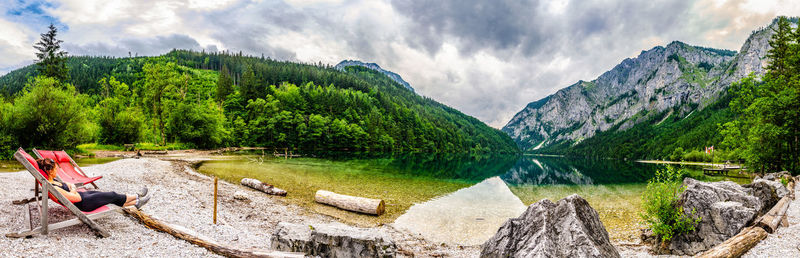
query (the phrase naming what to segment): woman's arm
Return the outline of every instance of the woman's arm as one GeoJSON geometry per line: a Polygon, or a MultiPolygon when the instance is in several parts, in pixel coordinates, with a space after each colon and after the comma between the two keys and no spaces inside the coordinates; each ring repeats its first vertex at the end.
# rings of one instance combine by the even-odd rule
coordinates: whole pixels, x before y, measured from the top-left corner
{"type": "Polygon", "coordinates": [[[66,191],[60,187],[54,187],[60,193],[67,198],[70,202],[74,203],[82,201],[81,197],[75,189],[76,188],[70,187],[71,191],[66,191]]]}

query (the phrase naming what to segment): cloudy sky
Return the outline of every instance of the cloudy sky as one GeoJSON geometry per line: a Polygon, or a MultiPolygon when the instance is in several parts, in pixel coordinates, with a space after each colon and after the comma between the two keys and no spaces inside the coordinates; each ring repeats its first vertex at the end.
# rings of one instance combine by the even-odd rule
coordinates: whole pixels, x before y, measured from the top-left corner
{"type": "Polygon", "coordinates": [[[48,1],[0,0],[0,74],[31,63],[35,58],[32,46],[52,21],[59,29],[64,48],[73,55],[97,55],[128,56],[129,52],[140,55],[160,55],[174,48],[242,51],[247,54],[268,56],[284,60],[335,64],[344,59],[354,59],[376,63],[403,76],[419,93],[456,108],[495,127],[501,127],[529,102],[537,100],[577,81],[594,79],[627,57],[634,57],[642,51],[677,40],[696,45],[737,50],[752,31],[767,24],[777,15],[800,16],[800,5],[794,1],[736,0],[661,1],[621,0],[592,1],[564,0],[541,1],[469,0],[220,0],[212,1],[190,0],[172,1],[80,0],[48,1]]]}

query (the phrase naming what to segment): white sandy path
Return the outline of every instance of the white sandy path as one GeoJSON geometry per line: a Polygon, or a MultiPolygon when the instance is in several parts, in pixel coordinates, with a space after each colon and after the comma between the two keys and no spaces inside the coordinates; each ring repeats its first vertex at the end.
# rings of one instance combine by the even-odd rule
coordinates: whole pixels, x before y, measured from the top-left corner
{"type": "MultiPolygon", "coordinates": [[[[787,213],[789,227],[779,227],[774,234],[769,234],[767,238],[763,240],[756,246],[742,257],[800,257],[800,198],[797,198],[790,203],[787,213]]],[[[800,185],[795,187],[795,195],[797,195],[800,188],[800,185]]]]}

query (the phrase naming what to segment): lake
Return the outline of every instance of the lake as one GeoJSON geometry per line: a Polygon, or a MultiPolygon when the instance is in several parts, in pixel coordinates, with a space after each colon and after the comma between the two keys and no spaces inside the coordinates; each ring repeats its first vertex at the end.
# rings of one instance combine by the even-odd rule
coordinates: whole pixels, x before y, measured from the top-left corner
{"type": "MultiPolygon", "coordinates": [[[[367,155],[327,156],[320,158],[305,157],[288,159],[268,157],[240,156],[236,159],[206,161],[198,168],[200,172],[237,183],[244,177],[255,178],[289,191],[285,201],[305,207],[308,211],[329,215],[358,226],[373,226],[393,222],[395,227],[422,234],[429,240],[456,245],[479,245],[493,235],[502,223],[509,218],[518,216],[531,204],[543,199],[558,200],[572,194],[579,194],[595,208],[613,240],[628,241],[639,236],[641,196],[647,181],[661,165],[606,159],[582,159],[536,156],[479,156],[424,153],[388,156],[367,155]],[[320,189],[358,196],[383,199],[386,204],[386,214],[379,216],[357,214],[314,202],[314,193],[320,189]]],[[[724,178],[700,176],[702,180],[720,180],[724,178]]],[[[698,175],[697,167],[692,174],[698,175]]]]}

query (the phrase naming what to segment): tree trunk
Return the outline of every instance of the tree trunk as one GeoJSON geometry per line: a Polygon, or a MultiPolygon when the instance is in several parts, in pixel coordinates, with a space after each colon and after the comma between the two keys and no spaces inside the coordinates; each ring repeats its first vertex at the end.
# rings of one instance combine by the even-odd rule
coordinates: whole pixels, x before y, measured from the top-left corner
{"type": "Polygon", "coordinates": [[[375,215],[381,215],[385,209],[384,200],[344,195],[322,190],[318,190],[315,195],[315,201],[321,203],[326,204],[346,210],[375,215]]]}
{"type": "Polygon", "coordinates": [[[762,227],[752,226],[744,229],[740,233],[718,245],[698,255],[697,257],[708,258],[715,257],[740,257],[746,253],[755,246],[762,240],[766,238],[768,234],[762,227]]]}
{"type": "Polygon", "coordinates": [[[212,252],[227,257],[304,257],[304,254],[300,253],[285,252],[268,250],[240,250],[219,244],[212,240],[198,236],[194,236],[187,230],[177,226],[172,226],[151,217],[134,208],[122,208],[125,213],[138,220],[143,224],[150,228],[170,234],[177,238],[187,241],[191,243],[207,249],[212,252]]]}
{"type": "Polygon", "coordinates": [[[264,183],[256,179],[248,178],[244,178],[241,180],[241,184],[260,191],[271,195],[286,196],[287,192],[284,190],[277,188],[272,185],[264,183]]]}

